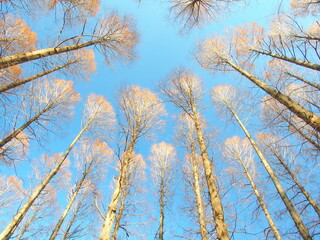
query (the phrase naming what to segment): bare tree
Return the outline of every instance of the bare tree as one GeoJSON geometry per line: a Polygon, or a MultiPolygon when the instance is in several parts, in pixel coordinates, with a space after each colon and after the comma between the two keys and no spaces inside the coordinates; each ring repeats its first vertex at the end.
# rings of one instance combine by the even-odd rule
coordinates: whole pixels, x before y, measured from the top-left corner
{"type": "Polygon", "coordinates": [[[141,88],[137,86],[131,86],[123,89],[119,94],[119,103],[124,122],[120,122],[121,128],[125,136],[125,142],[124,144],[125,148],[120,158],[120,164],[119,171],[120,171],[107,211],[102,229],[101,228],[100,240],[106,240],[110,238],[112,227],[115,220],[117,208],[119,204],[121,194],[124,186],[127,173],[130,166],[136,144],[139,138],[147,134],[152,129],[159,128],[162,123],[161,116],[165,114],[165,109],[159,98],[153,93],[150,90],[141,88]]]}
{"type": "Polygon", "coordinates": [[[201,237],[204,240],[208,240],[208,232],[206,226],[206,221],[203,200],[202,194],[201,190],[202,190],[201,182],[200,178],[203,177],[200,172],[201,166],[201,156],[196,153],[197,149],[197,136],[195,127],[193,119],[185,113],[179,116],[180,122],[178,129],[177,137],[180,144],[185,148],[187,153],[185,157],[186,164],[184,166],[184,174],[186,175],[187,181],[191,183],[192,189],[195,195],[197,214],[197,223],[199,224],[201,237]]]}
{"type": "MultiPolygon", "coordinates": [[[[278,240],[282,239],[278,230],[271,216],[263,199],[263,197],[254,181],[254,178],[256,174],[256,167],[253,159],[252,148],[250,142],[246,139],[241,139],[237,136],[233,136],[235,137],[229,138],[225,141],[224,148],[224,155],[228,158],[234,159],[242,166],[243,170],[241,172],[248,180],[250,184],[252,189],[258,200],[259,204],[263,211],[268,221],[270,228],[271,228],[275,238],[278,240]]],[[[237,169],[237,167],[234,168],[237,169]]]]}
{"type": "Polygon", "coordinates": [[[227,112],[232,115],[239,125],[247,137],[255,151],[259,157],[266,170],[271,178],[276,189],[292,218],[296,226],[299,231],[301,236],[305,239],[312,239],[312,238],[307,228],[300,218],[300,216],[294,207],[291,201],[288,197],[283,187],[271,166],[257,145],[249,132],[238,116],[241,110],[243,110],[243,105],[239,100],[240,96],[237,92],[237,89],[228,85],[223,86],[218,86],[213,88],[211,94],[213,102],[222,112],[227,112]]]}
{"type": "Polygon", "coordinates": [[[193,119],[195,128],[197,133],[197,140],[199,145],[207,182],[211,206],[216,226],[217,238],[221,240],[230,238],[229,235],[226,222],[224,217],[224,213],[220,197],[218,188],[216,184],[216,178],[212,170],[212,165],[207,151],[207,147],[202,129],[203,123],[200,115],[198,111],[201,106],[201,100],[203,95],[200,80],[195,76],[191,74],[188,70],[182,69],[178,69],[170,75],[168,81],[160,86],[161,91],[168,99],[171,102],[176,106],[181,109],[193,119]]]}
{"type": "Polygon", "coordinates": [[[125,61],[131,61],[134,56],[133,50],[138,40],[137,34],[133,29],[133,25],[128,17],[121,19],[118,15],[112,14],[98,22],[94,32],[89,35],[82,34],[78,36],[75,36],[65,40],[54,47],[50,48],[19,53],[0,58],[0,69],[6,68],[14,65],[23,63],[37,59],[80,49],[91,46],[94,46],[104,56],[107,63],[110,63],[112,59],[117,59],[125,61]],[[60,46],[69,40],[76,40],[76,44],[60,46]]]}
{"type": "Polygon", "coordinates": [[[96,131],[98,132],[103,130],[105,131],[110,128],[114,121],[113,119],[114,113],[111,105],[101,96],[91,94],[88,98],[85,108],[82,127],[79,133],[74,139],[66,151],[55,165],[51,171],[45,178],[42,183],[37,186],[32,193],[27,201],[17,213],[11,221],[0,235],[0,238],[5,239],[9,238],[13,233],[32,205],[44,189],[55,176],[59,171],[64,162],[76,143],[85,131],[89,131],[93,133],[96,131]]]}
{"type": "MultiPolygon", "coordinates": [[[[256,77],[234,62],[235,56],[233,56],[229,46],[228,45],[228,38],[218,37],[214,36],[209,39],[203,44],[200,45],[199,50],[199,61],[202,67],[209,70],[236,71],[245,77],[264,91],[274,98],[274,99],[282,104],[288,109],[302,119],[308,124],[316,131],[320,131],[320,117],[311,111],[305,108],[296,102],[286,95],[267,84],[262,80],[256,77]]],[[[257,37],[253,37],[253,43],[250,43],[252,45],[259,44],[259,34],[257,34],[257,37]]],[[[245,65],[248,65],[252,67],[252,62],[244,61],[245,65]]],[[[249,44],[250,40],[246,40],[245,45],[249,44]]],[[[241,49],[238,44],[237,49],[241,49]]],[[[241,56],[244,54],[237,53],[241,56]]],[[[242,39],[239,39],[240,44],[242,39]]]]}
{"type": "Polygon", "coordinates": [[[110,159],[111,151],[108,147],[106,143],[102,142],[97,139],[92,142],[89,138],[82,141],[81,146],[76,152],[77,160],[77,170],[81,173],[70,193],[69,201],[59,220],[50,236],[50,240],[52,240],[56,238],[60,229],[72,206],[79,193],[82,188],[90,188],[93,183],[94,186],[95,182],[101,180],[101,174],[104,173],[110,159]]]}
{"type": "Polygon", "coordinates": [[[171,197],[172,193],[172,189],[170,189],[173,179],[173,175],[174,163],[176,160],[176,152],[175,148],[171,145],[164,142],[160,142],[162,143],[152,145],[150,152],[152,153],[149,159],[151,163],[151,172],[156,189],[155,191],[158,193],[160,210],[159,219],[158,239],[163,240],[165,231],[164,230],[165,208],[168,203],[168,201],[171,197]]]}

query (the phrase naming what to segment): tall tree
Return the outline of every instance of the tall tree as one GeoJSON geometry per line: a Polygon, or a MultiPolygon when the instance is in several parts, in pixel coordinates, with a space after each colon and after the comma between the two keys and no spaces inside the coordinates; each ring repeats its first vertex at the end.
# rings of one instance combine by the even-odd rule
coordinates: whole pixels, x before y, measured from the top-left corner
{"type": "Polygon", "coordinates": [[[165,114],[165,109],[159,98],[153,93],[150,90],[141,88],[137,86],[131,86],[123,89],[119,94],[119,105],[123,118],[123,122],[120,122],[121,130],[125,136],[125,142],[124,144],[125,148],[120,158],[120,164],[119,171],[120,171],[110,202],[101,231],[99,240],[106,240],[110,238],[111,231],[115,220],[117,208],[119,204],[120,197],[126,180],[127,172],[130,166],[136,144],[140,137],[145,136],[151,129],[159,128],[162,124],[160,117],[165,114]]]}
{"type": "Polygon", "coordinates": [[[76,143],[85,131],[93,133],[97,132],[106,131],[110,128],[114,121],[113,119],[114,115],[113,109],[109,102],[106,101],[102,96],[91,94],[88,98],[86,103],[85,108],[82,127],[80,131],[69,146],[68,148],[59,160],[51,171],[45,178],[34,190],[25,204],[21,208],[6,227],[0,235],[0,239],[7,239],[11,236],[34,202],[49,183],[56,175],[67,158],[76,143]]]}
{"type": "Polygon", "coordinates": [[[172,193],[172,189],[170,189],[170,185],[172,184],[173,176],[174,163],[176,159],[176,152],[175,148],[171,145],[164,142],[160,142],[162,143],[152,145],[150,152],[152,153],[149,159],[151,163],[151,172],[156,188],[156,192],[158,193],[160,210],[159,219],[158,239],[163,240],[165,231],[164,232],[165,209],[169,199],[171,198],[172,193]]]}
{"type": "Polygon", "coordinates": [[[179,142],[185,149],[186,154],[185,157],[186,164],[184,166],[184,173],[188,182],[192,187],[192,189],[195,195],[197,218],[197,222],[199,225],[201,237],[204,240],[208,240],[208,233],[206,225],[205,210],[202,192],[201,178],[204,176],[201,173],[202,166],[201,161],[201,156],[197,152],[198,147],[196,139],[197,137],[196,131],[193,119],[188,115],[184,113],[179,118],[179,124],[177,136],[179,142]]]}
{"type": "Polygon", "coordinates": [[[23,63],[37,59],[80,49],[91,46],[93,46],[104,56],[107,63],[110,63],[113,59],[117,59],[125,61],[131,61],[134,56],[134,48],[138,40],[137,34],[133,29],[133,25],[128,17],[121,19],[118,15],[114,14],[102,19],[98,22],[94,32],[89,35],[84,35],[84,34],[67,39],[63,43],[68,42],[68,40],[78,40],[75,44],[60,46],[62,42],[57,46],[50,48],[19,53],[3,57],[0,58],[0,69],[6,68],[14,65],[23,63]]]}
{"type": "Polygon", "coordinates": [[[203,123],[198,109],[201,108],[201,101],[203,94],[201,86],[200,79],[193,75],[188,70],[182,69],[178,69],[170,75],[168,81],[164,83],[160,87],[162,93],[167,97],[169,101],[182,110],[193,119],[195,128],[197,133],[197,140],[199,145],[207,182],[211,206],[216,227],[217,237],[219,240],[230,239],[222,205],[216,181],[215,176],[212,170],[212,165],[207,150],[207,144],[206,144],[202,128],[203,128],[203,123]]]}
{"type": "MultiPolygon", "coordinates": [[[[254,181],[256,173],[256,169],[255,163],[253,159],[252,152],[252,147],[250,143],[247,139],[241,139],[237,136],[231,137],[233,138],[228,138],[225,142],[223,147],[224,149],[224,155],[228,158],[234,159],[240,164],[243,169],[242,174],[247,178],[252,189],[258,200],[259,204],[263,211],[275,238],[278,240],[282,239],[278,230],[271,216],[263,199],[263,197],[254,181]]],[[[237,169],[237,167],[234,168],[237,169]]]]}
{"type": "MultiPolygon", "coordinates": [[[[282,104],[292,112],[302,119],[308,124],[315,130],[319,132],[320,130],[320,117],[311,111],[305,108],[296,102],[286,95],[267,84],[262,80],[253,75],[237,64],[233,59],[237,58],[232,53],[228,44],[228,39],[221,37],[214,36],[204,42],[206,43],[200,45],[199,50],[199,56],[198,58],[200,63],[203,68],[213,71],[218,70],[226,71],[227,70],[234,71],[238,72],[282,104]]],[[[252,62],[248,61],[246,56],[245,60],[240,63],[242,65],[252,67],[252,62]]],[[[253,45],[259,43],[259,34],[257,34],[257,37],[252,37],[254,43],[250,43],[253,45]]],[[[240,45],[235,49],[238,51],[237,55],[245,56],[242,52],[240,45]]],[[[245,45],[249,44],[249,41],[250,40],[246,40],[245,45]]],[[[237,38],[241,44],[241,38],[237,38]]]]}
{"type": "Polygon", "coordinates": [[[273,169],[267,160],[249,132],[239,117],[240,109],[244,107],[239,100],[240,96],[237,93],[237,89],[232,87],[229,84],[224,86],[217,86],[212,89],[211,94],[213,102],[217,107],[221,111],[225,112],[225,111],[229,112],[237,122],[243,131],[250,142],[255,151],[259,157],[266,170],[271,178],[276,189],[292,218],[301,236],[305,239],[312,239],[312,238],[307,228],[303,222],[300,216],[294,207],[291,201],[287,195],[283,187],[275,173],[273,169]]]}
{"type": "Polygon", "coordinates": [[[82,188],[88,188],[87,184],[88,185],[94,185],[97,181],[101,180],[101,175],[106,172],[106,168],[110,159],[111,151],[108,147],[106,143],[102,142],[97,139],[91,142],[89,138],[82,141],[81,146],[77,151],[77,160],[76,164],[78,172],[81,173],[79,177],[76,181],[76,183],[71,192],[69,197],[69,201],[50,236],[50,240],[56,239],[59,231],[73,204],[82,188]]]}
{"type": "Polygon", "coordinates": [[[37,124],[44,126],[50,124],[48,123],[54,124],[54,121],[69,117],[74,107],[74,104],[79,101],[79,94],[74,91],[73,84],[72,82],[58,79],[52,82],[47,81],[40,83],[35,84],[31,86],[30,97],[25,101],[29,101],[23,104],[26,105],[24,110],[27,114],[27,119],[19,128],[11,130],[12,131],[0,141],[0,147],[2,148],[8,143],[14,139],[19,140],[17,137],[25,130],[30,128],[30,126],[37,124]],[[30,111],[34,115],[29,116],[30,111]]]}

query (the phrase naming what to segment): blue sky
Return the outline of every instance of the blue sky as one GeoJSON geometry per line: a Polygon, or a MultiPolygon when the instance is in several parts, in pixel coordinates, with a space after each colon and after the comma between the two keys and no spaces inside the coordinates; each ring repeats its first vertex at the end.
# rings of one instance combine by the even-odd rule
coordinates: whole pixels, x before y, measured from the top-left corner
{"type": "MultiPolygon", "coordinates": [[[[77,105],[75,118],[63,128],[63,132],[57,136],[51,136],[45,149],[38,147],[33,141],[30,159],[37,158],[43,153],[50,153],[63,152],[80,129],[80,124],[83,102],[90,93],[103,94],[112,104],[116,110],[117,91],[122,86],[135,84],[157,92],[157,85],[161,80],[165,80],[169,73],[176,68],[181,66],[191,69],[194,73],[202,78],[205,92],[204,101],[205,108],[203,112],[209,127],[213,126],[221,132],[218,138],[224,139],[235,134],[243,136],[239,129],[233,125],[222,121],[214,112],[209,95],[211,88],[219,84],[231,83],[237,85],[241,85],[245,88],[253,86],[244,81],[240,81],[238,75],[218,73],[214,75],[201,69],[194,59],[193,53],[197,43],[208,37],[217,34],[223,34],[227,28],[236,26],[246,22],[256,22],[265,27],[271,17],[275,14],[281,2],[284,7],[288,6],[288,1],[279,0],[267,1],[257,0],[235,6],[230,13],[221,14],[215,22],[211,22],[199,29],[195,28],[188,34],[180,35],[180,24],[174,21],[168,11],[168,1],[148,0],[142,0],[141,3],[132,0],[102,1],[101,9],[98,15],[102,16],[105,12],[116,11],[121,15],[129,15],[133,18],[140,36],[140,42],[136,49],[138,58],[135,62],[124,64],[115,62],[112,67],[106,65],[101,55],[96,52],[97,70],[91,77],[91,81],[85,82],[80,80],[75,82],[76,89],[81,95],[82,101],[77,105]]],[[[175,120],[171,117],[177,113],[176,109],[167,103],[168,115],[167,124],[162,132],[157,133],[158,137],[152,141],[143,139],[136,149],[146,160],[152,143],[163,141],[173,143],[173,137],[175,120]]],[[[177,195],[174,199],[167,222],[168,226],[167,239],[175,239],[173,235],[180,235],[184,232],[176,224],[186,226],[190,223],[179,215],[179,208],[183,198],[178,182],[175,186],[177,195]]],[[[46,17],[41,17],[37,21],[29,17],[27,21],[40,38],[39,47],[46,47],[46,39],[55,38],[53,33],[57,31],[56,25],[45,25],[46,17]]],[[[152,240],[157,227],[157,220],[155,225],[148,229],[149,235],[152,240]]],[[[23,174],[23,169],[17,168],[18,174],[23,174]]],[[[183,151],[179,152],[179,158],[183,159],[183,151]]],[[[148,199],[152,198],[148,194],[148,199]]],[[[26,161],[25,165],[30,164],[26,161]]],[[[249,237],[246,239],[254,239],[249,237]]]]}

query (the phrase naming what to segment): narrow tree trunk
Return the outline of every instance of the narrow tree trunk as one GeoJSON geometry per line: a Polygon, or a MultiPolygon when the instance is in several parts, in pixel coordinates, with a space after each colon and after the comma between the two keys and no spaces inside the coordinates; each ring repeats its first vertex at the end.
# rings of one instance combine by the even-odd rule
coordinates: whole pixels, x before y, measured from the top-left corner
{"type": "Polygon", "coordinates": [[[320,220],[320,209],[315,201],[313,200],[309,194],[298,180],[293,172],[292,172],[284,161],[284,159],[273,149],[270,148],[272,147],[267,146],[273,153],[276,157],[280,163],[285,169],[291,177],[300,190],[306,198],[315,211],[318,215],[318,216],[320,220]]]}
{"type": "Polygon", "coordinates": [[[9,90],[14,88],[25,84],[39,78],[47,75],[51,73],[59,70],[72,64],[76,62],[77,61],[74,61],[70,62],[52,69],[38,74],[28,78],[22,80],[16,81],[13,82],[4,86],[0,87],[0,93],[2,93],[9,90]]]}
{"type": "Polygon", "coordinates": [[[75,221],[76,217],[75,213],[72,217],[72,218],[69,223],[66,229],[63,237],[62,240],[65,240],[69,238],[69,233],[72,226],[75,221]]]}
{"type": "Polygon", "coordinates": [[[25,129],[38,119],[38,118],[50,109],[54,103],[52,103],[39,112],[33,117],[25,123],[19,128],[14,131],[9,135],[2,140],[0,142],[0,148],[2,148],[5,144],[9,142],[16,137],[25,129]]]}
{"type": "Polygon", "coordinates": [[[8,240],[16,229],[34,202],[48,184],[56,174],[57,174],[65,160],[76,143],[83,133],[88,127],[93,119],[91,118],[85,125],[74,139],[60,160],[55,167],[47,176],[44,180],[35,190],[29,198],[28,200],[22,207],[19,211],[13,218],[11,221],[0,235],[0,240],[8,240]]]}
{"type": "Polygon", "coordinates": [[[127,150],[122,158],[123,162],[120,169],[120,173],[112,196],[108,208],[102,228],[100,235],[99,240],[109,240],[110,238],[112,227],[114,223],[116,215],[117,207],[119,203],[120,198],[122,189],[124,185],[125,177],[127,173],[129,166],[129,161],[131,157],[133,154],[134,147],[136,143],[136,136],[134,135],[132,140],[127,150]]]}
{"type": "Polygon", "coordinates": [[[319,150],[320,150],[320,145],[316,143],[313,139],[308,136],[299,128],[291,121],[284,116],[283,116],[282,112],[277,109],[278,108],[273,107],[273,109],[283,120],[289,124],[289,127],[291,127],[299,134],[304,138],[316,148],[319,150]]]}
{"type": "Polygon", "coordinates": [[[296,78],[296,79],[305,83],[319,90],[320,90],[320,85],[309,81],[304,79],[305,78],[300,77],[289,72],[284,72],[291,77],[296,78]]]}
{"type": "Polygon", "coordinates": [[[15,65],[23,63],[41,58],[58,54],[75,50],[79,49],[93,45],[108,41],[110,39],[100,38],[98,39],[79,44],[72,45],[59,47],[50,48],[32,51],[16,54],[13,55],[0,58],[0,69],[2,69],[15,65]]]}
{"type": "Polygon", "coordinates": [[[125,184],[125,186],[122,192],[121,197],[120,205],[118,208],[117,216],[116,217],[113,232],[111,238],[111,240],[116,240],[117,235],[120,227],[120,223],[123,216],[123,212],[125,208],[125,203],[129,188],[129,184],[130,174],[126,177],[125,184]]]}
{"type": "Polygon", "coordinates": [[[308,230],[302,221],[299,215],[296,211],[292,203],[288,197],[286,193],[270,165],[259,148],[258,147],[248,131],[232,108],[226,103],[227,106],[230,111],[242,129],[249,140],[251,144],[255,150],[261,161],[267,171],[273,182],[281,198],[285,205],[302,237],[306,240],[312,240],[312,238],[308,230]]]}
{"type": "Polygon", "coordinates": [[[207,233],[206,225],[205,221],[203,205],[201,193],[201,189],[199,181],[198,165],[196,161],[195,156],[194,144],[191,144],[190,149],[191,147],[192,161],[192,167],[194,183],[193,189],[195,193],[196,197],[197,208],[198,214],[198,218],[202,240],[208,240],[207,233]]]}
{"type": "Polygon", "coordinates": [[[307,62],[284,56],[277,54],[275,54],[271,52],[267,52],[254,49],[255,50],[251,50],[254,52],[265,55],[282,60],[304,67],[318,71],[320,71],[320,65],[307,62]]]}
{"type": "Polygon", "coordinates": [[[164,238],[164,222],[165,216],[164,212],[165,202],[164,198],[165,196],[165,189],[164,174],[164,170],[162,167],[161,171],[160,188],[160,197],[159,201],[160,209],[159,228],[159,240],[163,240],[164,238]]]}
{"type": "Polygon", "coordinates": [[[252,188],[265,215],[273,233],[275,238],[278,240],[280,240],[282,239],[275,224],[272,219],[266,206],[263,200],[263,198],[256,186],[253,179],[244,163],[242,159],[238,159],[239,163],[241,164],[244,169],[246,176],[248,179],[252,188]]]}
{"type": "Polygon", "coordinates": [[[87,171],[86,170],[83,174],[81,179],[77,185],[75,190],[72,195],[64,211],[61,216],[52,233],[49,239],[52,240],[53,240],[56,238],[59,231],[64,221],[68,214],[70,209],[78,194],[81,188],[82,187],[87,175],[87,171]]]}
{"type": "Polygon", "coordinates": [[[233,68],[244,76],[260,88],[270,95],[276,100],[288,108],[288,109],[299,117],[317,131],[320,132],[320,117],[315,114],[312,112],[306,109],[299,104],[294,101],[290,98],[272,87],[262,81],[243,69],[231,62],[232,61],[225,60],[227,64],[228,64],[233,68]]]}
{"type": "Polygon", "coordinates": [[[227,227],[224,216],[224,213],[221,201],[215,181],[215,177],[212,171],[212,165],[209,158],[202,131],[201,126],[200,119],[198,113],[195,108],[194,104],[192,104],[192,111],[193,117],[195,124],[195,128],[197,133],[199,145],[203,162],[208,188],[213,215],[216,224],[217,238],[220,240],[228,240],[230,239],[227,227]]]}

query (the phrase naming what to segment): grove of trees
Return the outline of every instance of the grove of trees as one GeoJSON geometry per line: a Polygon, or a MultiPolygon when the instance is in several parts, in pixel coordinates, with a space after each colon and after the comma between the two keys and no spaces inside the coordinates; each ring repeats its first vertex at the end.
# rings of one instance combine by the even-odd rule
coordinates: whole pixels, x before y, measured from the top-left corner
{"type": "Polygon", "coordinates": [[[120,0],[116,2],[99,0],[0,0],[0,108],[1,114],[0,147],[0,240],[66,239],[97,239],[101,240],[132,239],[201,239],[205,240],[254,239],[320,239],[320,17],[320,1],[314,0],[257,1],[231,0],[176,0],[166,1],[144,0],[120,0]],[[254,17],[255,9],[259,4],[267,10],[254,17]]]}

